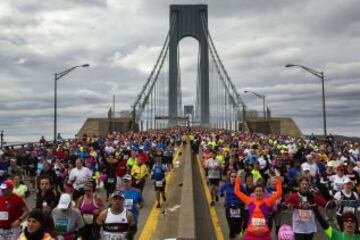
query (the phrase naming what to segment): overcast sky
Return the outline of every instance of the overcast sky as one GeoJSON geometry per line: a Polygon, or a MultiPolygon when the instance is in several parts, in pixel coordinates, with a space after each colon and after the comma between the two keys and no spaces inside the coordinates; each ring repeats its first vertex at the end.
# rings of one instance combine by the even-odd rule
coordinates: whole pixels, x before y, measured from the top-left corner
{"type": "MultiPolygon", "coordinates": [[[[169,27],[169,7],[171,3],[179,4],[194,3],[194,1],[126,0],[0,0],[0,129],[5,130],[6,141],[37,140],[42,134],[51,139],[53,128],[53,74],[78,64],[88,63],[92,66],[72,72],[58,82],[58,131],[65,136],[73,136],[81,127],[87,117],[105,117],[112,102],[112,94],[116,95],[117,110],[128,110],[152,69],[169,27]]],[[[328,132],[360,137],[360,52],[360,2],[356,0],[319,0],[315,1],[265,0],[214,0],[196,2],[208,4],[209,28],[223,62],[239,92],[251,90],[265,95],[273,116],[292,116],[304,133],[322,133],[321,81],[314,76],[300,69],[283,67],[288,63],[301,64],[325,72],[325,81],[328,127],[328,132]]],[[[180,44],[182,84],[184,103],[191,104],[194,100],[198,44],[194,39],[184,38],[180,44]]],[[[261,100],[251,95],[242,95],[243,99],[250,108],[262,110],[261,100]]]]}

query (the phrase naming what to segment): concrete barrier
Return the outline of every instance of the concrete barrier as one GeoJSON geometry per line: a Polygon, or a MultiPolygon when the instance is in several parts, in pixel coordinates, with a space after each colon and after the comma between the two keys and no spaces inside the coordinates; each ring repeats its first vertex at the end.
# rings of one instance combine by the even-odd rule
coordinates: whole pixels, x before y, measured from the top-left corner
{"type": "Polygon", "coordinates": [[[196,239],[195,215],[194,197],[193,180],[193,174],[192,167],[193,167],[191,151],[189,141],[186,146],[184,160],[185,160],[184,165],[183,185],[181,191],[181,206],[179,214],[178,236],[177,239],[186,240],[196,239]]]}

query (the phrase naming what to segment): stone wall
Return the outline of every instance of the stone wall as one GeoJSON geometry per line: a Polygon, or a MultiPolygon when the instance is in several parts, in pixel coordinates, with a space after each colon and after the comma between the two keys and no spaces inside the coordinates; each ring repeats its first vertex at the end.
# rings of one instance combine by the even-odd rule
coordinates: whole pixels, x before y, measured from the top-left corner
{"type": "Polygon", "coordinates": [[[109,131],[126,132],[131,130],[131,119],[129,118],[115,118],[110,120],[107,118],[87,118],[77,135],[81,136],[85,134],[89,136],[94,136],[92,135],[103,137],[107,135],[109,131]]]}
{"type": "Polygon", "coordinates": [[[284,117],[276,117],[268,119],[258,118],[250,118],[246,119],[246,125],[248,126],[248,130],[251,132],[259,132],[264,134],[268,134],[270,133],[280,135],[293,136],[302,137],[303,135],[301,131],[298,127],[297,125],[292,118],[284,117]]]}

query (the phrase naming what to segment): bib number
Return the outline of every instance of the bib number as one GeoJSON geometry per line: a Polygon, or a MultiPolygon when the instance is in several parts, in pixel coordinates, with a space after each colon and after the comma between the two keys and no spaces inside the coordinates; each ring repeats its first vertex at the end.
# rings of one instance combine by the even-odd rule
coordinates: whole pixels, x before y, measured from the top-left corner
{"type": "Polygon", "coordinates": [[[234,209],[230,208],[230,218],[240,218],[241,209],[240,208],[238,209],[234,209]]]}
{"type": "Polygon", "coordinates": [[[257,229],[265,227],[266,223],[266,220],[263,218],[252,218],[252,224],[254,228],[259,228],[257,229]]]}
{"type": "Polygon", "coordinates": [[[12,229],[7,230],[1,229],[0,230],[0,239],[8,240],[12,240],[13,234],[13,233],[12,229]]]}
{"type": "Polygon", "coordinates": [[[126,234],[124,233],[104,233],[104,240],[126,240],[126,234]]]}
{"type": "Polygon", "coordinates": [[[109,183],[114,183],[115,181],[115,179],[113,178],[108,178],[107,181],[109,183]]]}
{"type": "Polygon", "coordinates": [[[55,224],[56,233],[59,234],[63,234],[67,232],[68,230],[69,225],[70,227],[70,221],[67,219],[60,218],[58,219],[57,220],[55,224]]]}
{"type": "Polygon", "coordinates": [[[6,211],[0,211],[0,220],[3,221],[7,221],[9,218],[8,212],[6,211]]]}
{"type": "Polygon", "coordinates": [[[83,214],[83,217],[84,223],[88,225],[93,224],[94,216],[91,214],[83,214]]]}
{"type": "Polygon", "coordinates": [[[132,210],[133,206],[133,199],[125,199],[124,204],[124,208],[128,210],[132,210]]]}
{"type": "Polygon", "coordinates": [[[155,181],[155,186],[158,187],[163,187],[163,181],[155,181]]]}
{"type": "Polygon", "coordinates": [[[303,210],[299,209],[299,217],[300,221],[305,222],[309,221],[312,215],[312,214],[311,210],[303,210]]]}
{"type": "Polygon", "coordinates": [[[56,240],[75,240],[75,237],[77,237],[73,234],[69,234],[71,235],[60,236],[56,236],[56,240]]]}

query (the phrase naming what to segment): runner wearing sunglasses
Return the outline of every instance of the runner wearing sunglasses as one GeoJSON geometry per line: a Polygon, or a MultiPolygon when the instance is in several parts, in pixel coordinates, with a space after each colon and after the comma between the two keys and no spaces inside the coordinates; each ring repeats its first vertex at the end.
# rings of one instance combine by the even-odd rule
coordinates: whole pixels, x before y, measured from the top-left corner
{"type": "Polygon", "coordinates": [[[334,229],[328,224],[320,213],[316,206],[313,209],[315,216],[324,230],[325,230],[326,234],[330,240],[359,240],[360,238],[358,222],[358,221],[355,214],[351,212],[347,212],[343,214],[341,218],[344,229],[344,231],[339,231],[334,229]]]}

